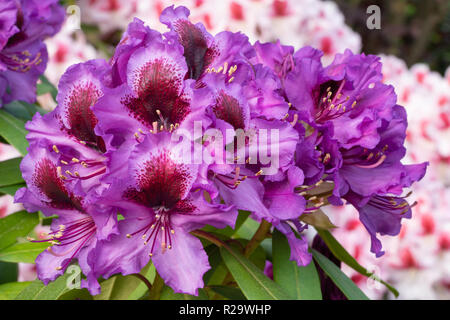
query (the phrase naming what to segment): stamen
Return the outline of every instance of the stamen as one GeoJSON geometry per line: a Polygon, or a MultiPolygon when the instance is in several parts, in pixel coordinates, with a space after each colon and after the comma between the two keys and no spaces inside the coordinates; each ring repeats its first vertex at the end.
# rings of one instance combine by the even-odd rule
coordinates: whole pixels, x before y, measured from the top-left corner
{"type": "Polygon", "coordinates": [[[371,169],[371,168],[375,168],[379,166],[385,161],[386,157],[386,155],[382,155],[378,160],[376,163],[369,165],[362,165],[356,164],[357,167],[371,169]]]}

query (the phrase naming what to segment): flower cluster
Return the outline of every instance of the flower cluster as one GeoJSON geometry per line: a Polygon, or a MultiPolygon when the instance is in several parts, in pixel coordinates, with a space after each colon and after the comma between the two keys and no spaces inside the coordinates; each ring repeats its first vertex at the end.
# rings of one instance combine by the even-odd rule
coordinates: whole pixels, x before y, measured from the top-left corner
{"type": "Polygon", "coordinates": [[[321,63],[322,52],[310,47],[298,49],[278,43],[251,43],[245,34],[223,31],[214,36],[208,33],[202,23],[191,23],[188,8],[170,6],[162,12],[160,20],[170,30],[163,34],[148,27],[137,18],[129,25],[109,62],[99,59],[71,66],[60,79],[56,110],[43,116],[37,113],[27,125],[29,148],[20,168],[28,187],[19,190],[14,198],[30,212],[40,210],[46,215],[58,215],[46,240],[52,245],[36,259],[38,276],[45,284],[61,275],[69,264],[76,258],[86,278],[81,284],[96,295],[100,290],[97,278],[107,278],[118,273],[125,275],[139,272],[151,259],[161,277],[176,292],[196,294],[203,285],[203,275],[210,267],[207,256],[199,239],[190,233],[209,224],[217,228],[234,227],[239,210],[249,211],[254,220],[267,222],[286,236],[291,248],[291,260],[306,266],[311,260],[307,239],[300,233],[309,226],[301,218],[316,213],[324,205],[348,202],[359,210],[360,218],[372,238],[371,250],[378,256],[384,254],[376,234],[398,235],[402,219],[411,217],[411,206],[402,192],[425,174],[427,164],[404,165],[401,161],[405,153],[406,110],[397,104],[393,87],[382,83],[381,64],[377,56],[353,54],[350,50],[336,56],[328,67],[321,63]]]}
{"type": "Polygon", "coordinates": [[[64,19],[64,11],[63,7],[59,5],[57,0],[50,0],[44,1],[32,0],[28,1],[4,0],[0,5],[0,107],[14,100],[23,100],[31,103],[35,101],[36,97],[36,83],[39,77],[44,72],[48,58],[46,47],[43,41],[44,39],[57,33],[61,26],[64,19]]]}
{"type": "MultiPolygon", "coordinates": [[[[383,81],[395,86],[399,102],[408,110],[408,124],[406,143],[407,149],[405,160],[411,162],[429,159],[430,163],[426,178],[413,187],[414,199],[418,203],[413,209],[414,219],[403,224],[399,236],[382,239],[387,249],[387,255],[381,259],[375,259],[366,253],[365,234],[364,227],[357,218],[357,212],[351,208],[342,208],[326,211],[338,227],[333,234],[353,256],[364,266],[371,266],[378,271],[380,276],[394,285],[402,292],[401,299],[445,299],[449,297],[450,270],[448,266],[450,255],[450,243],[448,235],[450,228],[450,216],[447,211],[450,200],[449,177],[447,168],[449,159],[450,118],[450,81],[437,73],[431,71],[426,64],[417,64],[408,69],[405,62],[395,56],[382,56],[383,68],[383,81]]],[[[348,268],[343,269],[367,293],[378,299],[385,292],[380,288],[367,286],[366,279],[348,268]]]]}

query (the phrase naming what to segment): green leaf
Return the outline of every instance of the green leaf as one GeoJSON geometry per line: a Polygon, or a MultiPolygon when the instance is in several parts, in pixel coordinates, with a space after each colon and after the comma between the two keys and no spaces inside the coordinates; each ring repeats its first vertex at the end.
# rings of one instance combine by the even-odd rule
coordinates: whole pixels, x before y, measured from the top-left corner
{"type": "Polygon", "coordinates": [[[206,253],[207,253],[211,269],[206,272],[203,278],[205,284],[212,285],[218,285],[222,284],[228,272],[228,270],[225,265],[220,254],[219,248],[215,245],[210,245],[205,248],[206,253]]]}
{"type": "Polygon", "coordinates": [[[232,300],[247,300],[245,296],[239,288],[232,287],[219,285],[214,285],[212,286],[208,286],[208,288],[212,290],[227,299],[232,300]]]}
{"type": "Polygon", "coordinates": [[[18,294],[15,300],[56,300],[66,292],[68,291],[67,280],[71,273],[67,273],[54,280],[56,281],[50,282],[46,287],[41,281],[37,280],[32,282],[18,294]]]}
{"type": "Polygon", "coordinates": [[[0,300],[12,300],[24,289],[32,282],[9,282],[11,283],[7,283],[0,285],[0,300]]]}
{"type": "Polygon", "coordinates": [[[201,289],[198,290],[198,296],[195,296],[187,294],[175,293],[172,288],[166,285],[165,284],[161,292],[160,299],[161,300],[208,300],[209,298],[205,290],[201,289]]]}
{"type": "Polygon", "coordinates": [[[236,232],[245,222],[249,216],[251,212],[239,210],[239,214],[236,221],[234,229],[228,226],[226,228],[220,229],[215,228],[209,225],[205,226],[202,230],[206,232],[224,235],[228,237],[232,237],[236,232]]]}
{"type": "Polygon", "coordinates": [[[331,222],[329,218],[323,211],[319,210],[315,211],[316,212],[301,215],[300,219],[301,221],[313,226],[316,227],[324,229],[332,229],[337,227],[331,222]]]}
{"type": "Polygon", "coordinates": [[[23,188],[21,187],[26,187],[26,184],[24,183],[20,183],[22,184],[17,184],[8,186],[0,187],[0,195],[4,195],[7,194],[13,196],[14,196],[18,189],[23,188]]]}
{"type": "Polygon", "coordinates": [[[34,263],[38,255],[46,249],[50,245],[47,243],[41,243],[25,242],[23,243],[17,243],[10,246],[1,250],[0,251],[0,261],[10,262],[14,262],[19,263],[17,262],[28,263],[34,263]]]}
{"type": "Polygon", "coordinates": [[[50,93],[55,101],[56,101],[57,91],[56,87],[43,75],[40,78],[41,81],[37,84],[37,95],[39,96],[46,93],[50,93]]]}
{"type": "Polygon", "coordinates": [[[322,269],[327,275],[336,285],[343,293],[349,300],[369,300],[369,298],[357,287],[353,281],[349,278],[331,261],[319,252],[314,249],[312,251],[313,257],[322,269]]]}
{"type": "Polygon", "coordinates": [[[28,233],[32,231],[39,221],[37,213],[29,213],[25,211],[21,211],[10,215],[4,218],[0,219],[0,249],[3,249],[15,243],[18,237],[25,237],[28,233]]]}
{"type": "MultiPolygon", "coordinates": [[[[94,296],[94,300],[127,300],[131,299],[131,297],[135,298],[136,292],[138,289],[142,292],[142,287],[143,281],[136,276],[132,275],[123,276],[119,274],[112,277],[106,280],[101,283],[101,294],[94,296]]],[[[140,274],[146,276],[150,281],[152,276],[155,277],[155,270],[151,263],[149,263],[141,270],[140,274]]],[[[143,294],[144,294],[147,289],[143,289],[143,294]]]]}
{"type": "MultiPolygon", "coordinates": [[[[146,284],[142,281],[141,282],[135,290],[128,298],[128,300],[137,300],[144,296],[148,291],[148,288],[146,284]]],[[[153,282],[156,275],[156,270],[154,265],[150,262],[147,266],[142,269],[140,273],[148,279],[151,283],[153,282]]]]}
{"type": "Polygon", "coordinates": [[[18,275],[18,266],[16,263],[0,262],[0,284],[6,283],[13,282],[17,281],[18,275]]]}
{"type": "Polygon", "coordinates": [[[328,247],[336,258],[343,262],[356,271],[365,276],[370,277],[386,286],[397,298],[399,293],[396,289],[386,282],[382,280],[358,263],[356,259],[351,256],[334,237],[329,231],[318,228],[315,228],[328,247]]]}
{"type": "Polygon", "coordinates": [[[313,262],[308,265],[303,267],[299,267],[296,262],[290,260],[290,246],[285,236],[277,230],[273,234],[273,250],[272,254],[273,260],[273,272],[274,280],[294,298],[298,300],[321,300],[322,296],[319,276],[313,262]]]}
{"type": "Polygon", "coordinates": [[[22,155],[26,155],[27,153],[28,142],[25,137],[27,133],[24,127],[25,123],[21,120],[15,117],[3,110],[0,110],[0,134],[5,140],[16,148],[22,155]]]}
{"type": "Polygon", "coordinates": [[[142,282],[137,277],[130,275],[125,276],[119,275],[115,275],[109,279],[102,282],[101,285],[101,294],[94,296],[94,300],[126,300],[133,292],[138,286],[142,282]]]}
{"type": "Polygon", "coordinates": [[[94,300],[94,298],[92,297],[87,289],[83,288],[84,289],[73,289],[61,295],[58,299],[59,300],[94,300]]]}
{"type": "Polygon", "coordinates": [[[238,229],[236,227],[236,231],[233,237],[234,238],[241,238],[249,240],[251,239],[258,228],[260,224],[256,221],[254,219],[248,218],[243,223],[238,229]]]}
{"type": "Polygon", "coordinates": [[[14,101],[4,106],[3,105],[3,110],[7,111],[11,115],[24,121],[28,121],[32,119],[34,115],[38,112],[42,115],[43,115],[49,112],[49,111],[43,109],[35,104],[30,104],[26,102],[22,101],[14,101]]]}
{"type": "Polygon", "coordinates": [[[0,187],[8,186],[17,184],[24,183],[20,169],[20,164],[23,158],[14,158],[1,162],[0,163],[0,187]]]}
{"type": "Polygon", "coordinates": [[[223,248],[223,246],[220,250],[223,260],[244,294],[249,300],[289,300],[290,298],[288,294],[281,287],[266,276],[264,274],[259,268],[241,254],[231,247],[223,248]]]}

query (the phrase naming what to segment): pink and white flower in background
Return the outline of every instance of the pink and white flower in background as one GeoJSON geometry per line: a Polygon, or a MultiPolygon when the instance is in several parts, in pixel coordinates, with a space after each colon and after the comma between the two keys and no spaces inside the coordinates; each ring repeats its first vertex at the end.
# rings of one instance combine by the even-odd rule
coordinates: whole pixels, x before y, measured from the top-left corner
{"type": "Polygon", "coordinates": [[[61,30],[54,37],[50,38],[45,41],[49,56],[49,60],[45,75],[54,85],[57,85],[61,76],[66,70],[71,65],[87,61],[88,60],[98,58],[100,54],[96,51],[94,47],[88,43],[84,34],[81,29],[74,29],[72,25],[66,21],[61,30]]]}
{"type": "Polygon", "coordinates": [[[361,39],[359,35],[346,25],[344,17],[335,3],[331,1],[313,0],[223,0],[219,1],[203,0],[104,0],[83,0],[79,2],[81,9],[81,18],[83,22],[98,25],[102,32],[107,33],[118,29],[122,30],[135,16],[145,21],[152,28],[162,32],[168,30],[159,21],[159,16],[164,7],[171,5],[184,5],[190,9],[192,22],[202,22],[210,33],[215,34],[223,30],[227,30],[235,32],[240,31],[246,34],[252,43],[256,41],[269,42],[279,39],[283,43],[289,43],[297,49],[308,44],[324,51],[324,62],[331,62],[332,57],[335,53],[350,49],[355,53],[359,52],[361,48],[361,39]]]}

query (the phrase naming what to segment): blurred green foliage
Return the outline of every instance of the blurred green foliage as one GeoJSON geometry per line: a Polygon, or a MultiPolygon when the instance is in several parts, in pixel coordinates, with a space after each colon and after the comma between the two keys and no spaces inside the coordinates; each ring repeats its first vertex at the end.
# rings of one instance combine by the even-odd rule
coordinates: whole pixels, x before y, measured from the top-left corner
{"type": "Polygon", "coordinates": [[[408,66],[421,62],[429,64],[431,69],[443,74],[450,63],[450,0],[335,0],[346,19],[346,23],[361,35],[363,43],[363,52],[374,54],[382,53],[395,55],[405,60],[408,66]],[[366,20],[369,15],[365,12],[370,5],[378,5],[381,10],[381,30],[371,30],[366,27],[366,20]]]}

